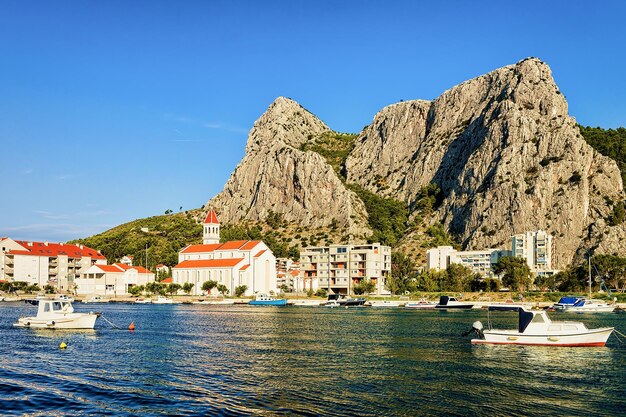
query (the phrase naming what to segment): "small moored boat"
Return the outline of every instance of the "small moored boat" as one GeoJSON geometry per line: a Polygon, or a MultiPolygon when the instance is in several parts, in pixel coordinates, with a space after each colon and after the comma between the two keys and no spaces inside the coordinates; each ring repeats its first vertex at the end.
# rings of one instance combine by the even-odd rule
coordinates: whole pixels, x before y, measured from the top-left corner
{"type": "Polygon", "coordinates": [[[439,303],[434,308],[441,309],[472,309],[473,304],[461,302],[454,297],[445,296],[441,296],[439,303]]]}
{"type": "Polygon", "coordinates": [[[615,309],[615,305],[607,303],[603,301],[590,299],[580,297],[562,297],[559,302],[554,304],[553,308],[558,311],[577,312],[613,312],[615,309]]]}
{"type": "Polygon", "coordinates": [[[370,301],[369,304],[371,307],[378,308],[395,308],[400,307],[402,303],[400,301],[390,300],[377,300],[373,301],[370,301]]]}
{"type": "Polygon", "coordinates": [[[155,304],[171,304],[178,303],[173,300],[173,299],[162,296],[158,296],[156,300],[152,300],[152,303],[155,304]]]}
{"type": "Polygon", "coordinates": [[[434,309],[437,305],[437,303],[431,302],[424,298],[423,298],[416,302],[409,302],[405,304],[405,308],[418,309],[434,309]]]}
{"type": "Polygon", "coordinates": [[[233,299],[222,299],[220,300],[214,299],[210,300],[202,300],[194,301],[193,304],[214,305],[230,305],[234,304],[235,300],[233,299]]]}
{"type": "Polygon", "coordinates": [[[478,334],[479,338],[470,340],[472,344],[507,344],[553,346],[605,346],[607,340],[614,328],[608,327],[593,329],[588,329],[584,323],[566,321],[560,322],[551,320],[545,311],[527,310],[524,306],[514,305],[507,306],[501,305],[493,305],[488,307],[488,312],[495,311],[506,311],[518,313],[518,329],[506,330],[491,329],[490,315],[488,319],[489,329],[484,330],[481,321],[474,322],[472,330],[478,334]]]}
{"type": "Polygon", "coordinates": [[[264,294],[257,294],[254,300],[249,301],[249,305],[260,306],[283,306],[287,305],[287,299],[277,299],[271,296],[264,294]]]}
{"type": "Polygon", "coordinates": [[[52,329],[93,329],[97,318],[101,314],[92,312],[88,313],[75,313],[70,301],[60,300],[45,300],[29,299],[24,302],[38,306],[37,316],[32,317],[21,317],[13,326],[18,327],[43,328],[52,329]]]}
{"type": "Polygon", "coordinates": [[[110,302],[110,300],[101,296],[97,295],[96,295],[84,300],[81,302],[86,303],[106,303],[110,302]]]}

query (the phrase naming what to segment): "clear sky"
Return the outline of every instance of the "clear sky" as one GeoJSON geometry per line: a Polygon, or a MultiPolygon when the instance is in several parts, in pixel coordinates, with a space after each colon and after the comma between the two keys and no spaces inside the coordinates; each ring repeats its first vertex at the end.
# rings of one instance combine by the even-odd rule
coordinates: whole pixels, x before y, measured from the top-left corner
{"type": "Polygon", "coordinates": [[[605,127],[626,126],[626,2],[534,1],[298,1],[16,1],[0,0],[0,236],[37,240],[62,241],[91,235],[134,219],[202,206],[219,191],[243,156],[248,130],[278,95],[293,98],[339,132],[359,132],[383,106],[402,100],[435,98],[445,90],[465,80],[533,55],[550,64],[557,83],[568,99],[570,112],[581,124],[605,127]]]}

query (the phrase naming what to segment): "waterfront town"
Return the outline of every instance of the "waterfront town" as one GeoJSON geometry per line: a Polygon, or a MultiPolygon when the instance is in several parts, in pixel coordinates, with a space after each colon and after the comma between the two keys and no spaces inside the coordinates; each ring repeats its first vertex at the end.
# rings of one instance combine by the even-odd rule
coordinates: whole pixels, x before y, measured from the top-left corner
{"type": "MultiPolygon", "coordinates": [[[[127,297],[134,293],[133,287],[144,287],[152,281],[179,285],[181,295],[186,284],[190,290],[185,293],[194,296],[207,295],[202,285],[208,281],[214,281],[225,288],[221,293],[236,294],[238,287],[245,289],[238,294],[249,297],[259,294],[276,294],[287,291],[298,293],[315,292],[322,289],[331,294],[352,295],[354,286],[359,286],[364,280],[372,283],[370,295],[377,296],[392,295],[385,283],[391,272],[391,248],[378,243],[362,244],[341,244],[307,247],[301,251],[299,261],[276,257],[264,242],[252,240],[220,241],[220,223],[214,210],[210,209],[203,223],[203,244],[185,246],[179,252],[177,265],[157,264],[154,272],[141,265],[134,265],[132,256],[124,256],[113,264],[108,264],[107,259],[98,249],[74,244],[14,240],[8,237],[1,238],[0,267],[0,282],[25,282],[27,286],[35,286],[39,289],[53,288],[55,292],[82,296],[127,297]]],[[[450,246],[441,246],[427,250],[425,270],[441,271],[453,264],[460,264],[484,278],[497,278],[492,268],[503,256],[512,256],[524,259],[534,276],[549,276],[559,271],[552,270],[553,237],[544,231],[538,230],[511,236],[511,248],[459,251],[450,246]]],[[[217,295],[219,290],[212,288],[207,292],[217,295]]]]}

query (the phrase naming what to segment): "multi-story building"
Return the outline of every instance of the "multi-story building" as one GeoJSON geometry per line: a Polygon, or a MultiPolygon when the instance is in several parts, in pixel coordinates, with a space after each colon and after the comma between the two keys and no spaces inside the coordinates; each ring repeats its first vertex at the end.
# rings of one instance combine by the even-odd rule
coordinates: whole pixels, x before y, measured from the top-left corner
{"type": "Polygon", "coordinates": [[[230,294],[234,293],[236,287],[244,285],[248,287],[244,295],[252,295],[256,293],[268,293],[276,291],[276,259],[270,249],[261,241],[231,241],[219,244],[220,224],[214,211],[211,208],[204,222],[203,233],[203,244],[186,246],[179,253],[179,263],[172,268],[173,282],[182,285],[186,283],[193,283],[192,295],[201,295],[203,283],[210,280],[226,286],[230,294]]]}
{"type": "Polygon", "coordinates": [[[148,282],[152,282],[156,279],[154,273],[140,266],[130,266],[124,263],[117,263],[112,265],[100,264],[95,264],[82,272],[80,278],[75,279],[76,287],[76,295],[83,295],[124,296],[129,295],[129,289],[135,286],[145,286],[148,282]]]}
{"type": "Polygon", "coordinates": [[[542,230],[530,231],[512,236],[512,256],[519,257],[525,259],[531,271],[538,275],[552,274],[557,271],[552,270],[553,238],[550,234],[542,230]]]}
{"type": "Polygon", "coordinates": [[[334,293],[351,294],[353,287],[365,279],[371,280],[376,286],[376,294],[389,294],[386,286],[386,279],[391,270],[391,248],[378,243],[359,245],[348,244],[344,245],[334,245],[319,247],[306,247],[300,254],[300,262],[303,290],[324,288],[334,293]]]}
{"type": "Polygon", "coordinates": [[[85,246],[62,243],[23,241],[6,238],[0,238],[0,279],[7,281],[23,281],[31,285],[35,284],[42,288],[46,285],[51,285],[62,291],[68,291],[73,289],[74,281],[83,272],[95,264],[106,264],[108,260],[98,251],[85,246]]]}
{"type": "Polygon", "coordinates": [[[426,270],[444,270],[451,264],[460,264],[469,268],[473,273],[477,273],[485,277],[493,277],[492,269],[501,257],[511,255],[510,251],[498,249],[491,249],[471,251],[458,251],[449,246],[442,246],[427,250],[427,261],[426,270]]]}

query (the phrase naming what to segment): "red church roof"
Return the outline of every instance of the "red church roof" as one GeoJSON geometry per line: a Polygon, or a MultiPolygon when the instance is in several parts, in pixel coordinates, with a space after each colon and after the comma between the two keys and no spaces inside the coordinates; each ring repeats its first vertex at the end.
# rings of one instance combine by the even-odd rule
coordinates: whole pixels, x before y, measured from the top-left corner
{"type": "Polygon", "coordinates": [[[227,259],[221,259],[199,260],[186,260],[173,267],[174,269],[189,268],[231,268],[235,266],[243,260],[243,258],[231,258],[227,259]]]}
{"type": "Polygon", "coordinates": [[[213,208],[211,208],[204,222],[204,224],[219,224],[219,222],[213,208]]]}

